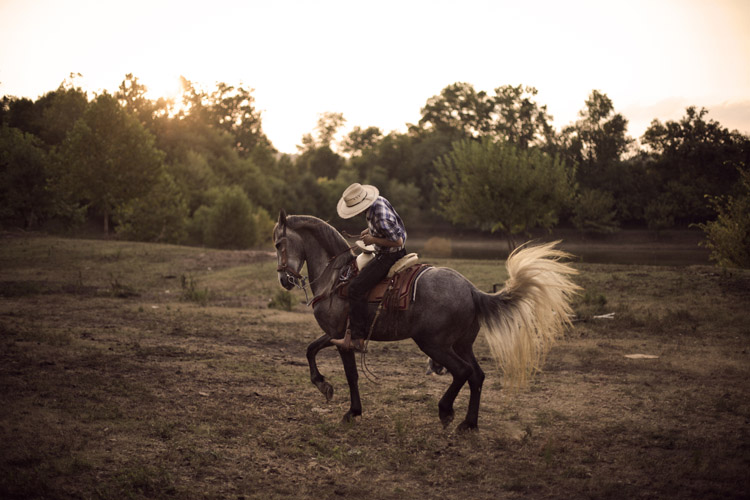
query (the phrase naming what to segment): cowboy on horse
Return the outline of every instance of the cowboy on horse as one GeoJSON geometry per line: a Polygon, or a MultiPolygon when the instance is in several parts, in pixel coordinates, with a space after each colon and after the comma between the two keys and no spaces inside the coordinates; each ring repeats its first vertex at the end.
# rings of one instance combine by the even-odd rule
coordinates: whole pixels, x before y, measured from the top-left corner
{"type": "Polygon", "coordinates": [[[403,221],[391,204],[385,197],[379,195],[379,190],[376,186],[354,183],[345,190],[337,206],[337,211],[340,217],[348,219],[364,212],[368,227],[360,233],[360,238],[365,246],[374,245],[375,257],[349,282],[348,293],[350,309],[350,324],[343,339],[331,339],[331,343],[345,350],[363,351],[367,330],[368,296],[371,289],[386,277],[391,266],[407,254],[404,247],[407,236],[403,221]]]}

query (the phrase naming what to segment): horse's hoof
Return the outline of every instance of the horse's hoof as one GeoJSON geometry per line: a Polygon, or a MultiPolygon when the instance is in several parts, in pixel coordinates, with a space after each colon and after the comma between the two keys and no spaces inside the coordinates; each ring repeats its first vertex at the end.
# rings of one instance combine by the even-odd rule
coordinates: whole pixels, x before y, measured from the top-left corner
{"type": "Polygon", "coordinates": [[[331,401],[333,397],[334,391],[333,387],[330,383],[326,382],[323,382],[318,385],[318,387],[320,391],[325,397],[327,402],[331,401]]]}
{"type": "Polygon", "coordinates": [[[350,410],[342,417],[342,423],[350,424],[354,422],[356,417],[361,415],[361,413],[357,413],[350,410]]]}
{"type": "Polygon", "coordinates": [[[440,420],[444,428],[451,424],[451,423],[454,419],[454,412],[452,411],[449,412],[440,410],[439,415],[440,420]]]}
{"type": "Polygon", "coordinates": [[[326,381],[322,376],[319,380],[313,380],[314,384],[319,390],[326,398],[326,402],[329,402],[333,397],[334,391],[332,385],[326,381]]]}
{"type": "Polygon", "coordinates": [[[458,433],[459,432],[478,432],[478,428],[477,424],[473,424],[466,421],[463,421],[462,423],[458,425],[456,429],[458,433]]]}

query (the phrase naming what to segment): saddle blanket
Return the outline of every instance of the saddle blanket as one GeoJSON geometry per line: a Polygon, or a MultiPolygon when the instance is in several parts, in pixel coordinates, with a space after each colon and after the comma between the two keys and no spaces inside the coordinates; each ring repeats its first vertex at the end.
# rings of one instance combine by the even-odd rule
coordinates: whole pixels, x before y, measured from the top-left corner
{"type": "MultiPolygon", "coordinates": [[[[383,302],[383,307],[389,309],[400,310],[404,310],[408,309],[414,298],[417,281],[421,274],[432,266],[420,263],[409,267],[395,274],[391,277],[386,277],[371,290],[368,296],[368,302],[373,303],[378,303],[383,302]]],[[[348,281],[338,288],[338,295],[343,298],[348,298],[348,281]]]]}

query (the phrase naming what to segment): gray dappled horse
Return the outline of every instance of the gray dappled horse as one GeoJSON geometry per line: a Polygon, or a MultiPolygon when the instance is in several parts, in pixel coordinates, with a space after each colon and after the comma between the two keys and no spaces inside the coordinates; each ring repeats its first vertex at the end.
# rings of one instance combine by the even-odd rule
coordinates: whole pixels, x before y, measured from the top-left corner
{"type": "MultiPolygon", "coordinates": [[[[472,346],[481,328],[484,332],[493,356],[503,371],[506,382],[521,385],[539,367],[549,346],[570,322],[569,298],[578,288],[568,277],[576,271],[559,260],[566,255],[551,243],[517,250],[508,258],[506,265],[509,276],[502,290],[494,294],[483,293],[454,269],[434,267],[423,273],[420,277],[413,304],[408,310],[383,312],[372,330],[371,341],[394,341],[412,338],[421,350],[451,373],[453,381],[439,402],[439,418],[445,427],[454,419],[453,403],[462,387],[468,380],[470,390],[469,406],[465,419],[459,426],[459,430],[476,429],[484,374],[475,357],[472,346]]],[[[305,286],[306,278],[316,300],[313,306],[315,318],[325,333],[307,347],[307,354],[312,382],[329,400],[334,390],[317,369],[316,356],[321,349],[332,345],[329,339],[343,337],[347,325],[348,301],[331,292],[341,272],[355,257],[348,243],[338,231],[322,220],[309,216],[288,216],[282,211],[273,232],[278,261],[278,275],[281,286],[288,290],[296,286],[305,286]],[[306,261],[308,279],[300,274],[306,261]]],[[[348,421],[362,413],[358,384],[358,375],[354,350],[339,350],[350,390],[350,408],[343,418],[348,421]]],[[[377,306],[371,303],[369,322],[375,317],[377,306]]]]}

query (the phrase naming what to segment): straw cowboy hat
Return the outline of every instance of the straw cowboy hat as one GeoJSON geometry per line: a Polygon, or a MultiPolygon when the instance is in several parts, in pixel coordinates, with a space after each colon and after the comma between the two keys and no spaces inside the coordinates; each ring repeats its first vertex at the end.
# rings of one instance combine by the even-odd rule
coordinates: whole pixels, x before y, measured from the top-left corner
{"type": "Polygon", "coordinates": [[[362,185],[358,183],[353,183],[343,193],[341,198],[338,203],[337,207],[337,211],[340,217],[346,219],[350,218],[364,211],[372,205],[379,195],[379,191],[377,187],[370,185],[362,185]]]}

